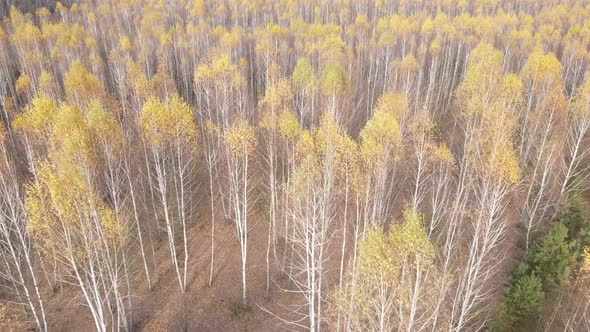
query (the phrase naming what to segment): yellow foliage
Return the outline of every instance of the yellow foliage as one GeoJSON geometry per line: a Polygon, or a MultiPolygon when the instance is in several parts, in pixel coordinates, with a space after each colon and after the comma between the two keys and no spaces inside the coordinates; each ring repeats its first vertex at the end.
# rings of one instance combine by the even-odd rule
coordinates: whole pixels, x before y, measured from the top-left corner
{"type": "Polygon", "coordinates": [[[513,147],[506,142],[502,142],[496,149],[495,151],[488,156],[487,165],[488,171],[488,175],[494,176],[496,178],[503,181],[508,184],[516,184],[520,178],[520,169],[517,155],[513,147]]]}
{"type": "Polygon", "coordinates": [[[506,105],[517,106],[523,103],[524,93],[524,88],[523,83],[517,75],[513,74],[506,74],[503,78],[500,95],[506,99],[505,101],[506,105]]]}
{"type": "Polygon", "coordinates": [[[117,218],[113,210],[105,204],[99,203],[95,207],[100,220],[100,224],[102,228],[102,233],[106,240],[119,245],[123,244],[126,240],[127,235],[125,226],[118,222],[117,218]]]}
{"type": "Polygon", "coordinates": [[[212,137],[216,137],[220,135],[221,131],[218,125],[213,122],[214,121],[206,120],[203,125],[202,129],[207,136],[212,137]]]}
{"type": "Polygon", "coordinates": [[[265,96],[260,100],[261,106],[266,107],[272,111],[279,110],[289,110],[293,99],[293,95],[289,81],[282,79],[278,83],[267,88],[265,96]]]}
{"type": "Polygon", "coordinates": [[[225,88],[229,87],[236,88],[243,84],[244,79],[237,66],[233,64],[227,56],[222,56],[210,62],[212,64],[202,64],[197,67],[194,76],[195,83],[218,85],[225,88]]]}
{"type": "Polygon", "coordinates": [[[512,185],[518,182],[521,173],[519,163],[519,157],[517,153],[514,149],[514,136],[516,125],[514,121],[514,115],[509,112],[514,111],[500,102],[492,105],[488,105],[484,110],[481,118],[482,122],[480,129],[474,129],[477,133],[478,140],[475,144],[480,148],[479,152],[473,155],[480,159],[475,163],[481,162],[486,172],[486,176],[500,180],[502,183],[512,185]]]}
{"type": "MultiPolygon", "coordinates": [[[[404,213],[404,219],[402,223],[392,225],[390,229],[386,234],[381,228],[372,228],[367,231],[363,241],[359,245],[359,254],[358,281],[354,287],[349,290],[355,298],[355,314],[351,316],[354,329],[365,330],[375,326],[379,326],[381,315],[392,318],[396,315],[405,315],[410,308],[412,296],[406,282],[415,282],[414,275],[415,269],[419,267],[422,271],[434,269],[435,251],[422,225],[422,216],[416,212],[407,210],[404,213]]],[[[434,288],[423,288],[422,295],[433,294],[434,288]]],[[[422,282],[427,282],[423,278],[422,282]]]]}
{"type": "Polygon", "coordinates": [[[283,79],[267,88],[265,96],[261,99],[260,104],[264,111],[260,123],[259,122],[260,127],[269,130],[274,130],[278,128],[283,131],[288,135],[292,135],[291,131],[295,129],[290,122],[293,120],[297,121],[291,113],[291,107],[293,99],[293,95],[289,81],[283,79]]]}
{"type": "Polygon", "coordinates": [[[84,113],[76,107],[64,105],[58,109],[48,97],[42,96],[33,99],[32,104],[28,110],[18,115],[13,122],[13,127],[18,131],[29,135],[36,140],[49,147],[49,156],[55,159],[57,164],[62,161],[75,164],[82,168],[94,166],[97,144],[100,142],[109,144],[111,149],[120,149],[124,147],[124,138],[114,116],[104,110],[102,105],[96,100],[89,102],[89,106],[84,113]]]}
{"type": "Polygon", "coordinates": [[[366,124],[360,133],[362,158],[369,169],[374,169],[382,165],[386,158],[392,153],[396,153],[396,149],[401,145],[401,133],[399,125],[394,114],[379,108],[374,111],[372,118],[366,124]]]}
{"type": "Polygon", "coordinates": [[[339,137],[337,148],[337,170],[342,174],[346,175],[347,172],[352,174],[348,175],[354,177],[359,175],[354,173],[358,172],[359,155],[358,146],[355,140],[353,140],[347,133],[342,133],[339,137]]]}
{"type": "Polygon", "coordinates": [[[289,111],[284,111],[279,114],[278,124],[279,133],[282,137],[288,140],[294,139],[298,135],[299,135],[302,129],[300,124],[296,117],[289,111]]]}
{"type": "Polygon", "coordinates": [[[10,114],[14,111],[15,107],[15,104],[13,99],[9,96],[5,96],[3,102],[3,106],[5,110],[8,114],[10,114]]]}
{"type": "Polygon", "coordinates": [[[582,262],[580,270],[586,277],[586,278],[590,278],[590,247],[586,246],[583,250],[582,255],[582,262]]]}
{"type": "Polygon", "coordinates": [[[402,69],[412,72],[417,70],[419,67],[419,65],[415,57],[411,55],[406,55],[402,60],[401,64],[400,64],[402,69]]]}
{"type": "Polygon", "coordinates": [[[330,113],[326,112],[322,116],[320,120],[320,124],[315,133],[315,142],[318,155],[322,155],[329,150],[333,150],[338,145],[341,138],[340,133],[341,130],[336,122],[330,113]]]}
{"type": "Polygon", "coordinates": [[[16,93],[20,94],[25,92],[30,91],[30,90],[32,86],[32,82],[28,75],[20,75],[15,84],[15,87],[16,93]]]}
{"type": "Polygon", "coordinates": [[[587,75],[586,78],[582,84],[577,90],[574,98],[571,104],[571,113],[574,119],[579,121],[580,120],[590,119],[590,75],[587,75]]]}
{"type": "Polygon", "coordinates": [[[473,167],[485,170],[484,177],[496,180],[503,185],[514,185],[519,181],[521,174],[519,163],[519,157],[514,148],[516,125],[516,120],[523,102],[523,82],[514,74],[503,75],[502,68],[502,53],[488,44],[481,44],[472,51],[465,79],[457,90],[457,96],[465,121],[476,126],[469,129],[476,139],[465,147],[469,158],[471,158],[473,167]]]}
{"type": "Polygon", "coordinates": [[[338,35],[334,34],[330,34],[324,38],[321,44],[318,48],[319,53],[323,62],[345,63],[345,57],[349,50],[347,45],[338,35]]]}
{"type": "Polygon", "coordinates": [[[77,108],[72,106],[64,105],[56,112],[52,122],[52,127],[50,139],[50,145],[53,149],[49,152],[57,163],[67,162],[80,167],[86,167],[93,166],[95,161],[95,148],[91,133],[87,125],[84,114],[77,108]]]}
{"type": "Polygon", "coordinates": [[[127,36],[123,36],[120,40],[120,49],[123,51],[131,51],[132,49],[132,44],[130,40],[127,36]]]}
{"type": "Polygon", "coordinates": [[[346,72],[342,66],[333,64],[326,67],[322,74],[321,88],[324,95],[330,95],[347,92],[350,88],[350,81],[346,72]]]}
{"type": "Polygon", "coordinates": [[[307,130],[303,130],[300,135],[295,147],[296,157],[296,166],[292,176],[292,184],[291,188],[296,196],[304,200],[309,199],[310,191],[316,190],[322,183],[331,182],[332,175],[331,170],[336,172],[343,171],[345,166],[341,154],[343,151],[343,137],[340,133],[340,129],[329,113],[325,113],[320,120],[320,125],[312,131],[307,130]]]}
{"type": "Polygon", "coordinates": [[[125,142],[121,128],[113,114],[105,110],[101,103],[94,99],[89,105],[85,112],[86,121],[88,128],[94,137],[98,139],[98,141],[105,143],[109,149],[118,150],[124,148],[125,142]]]}
{"type": "Polygon", "coordinates": [[[435,254],[434,248],[428,238],[423,226],[423,216],[415,211],[405,210],[403,214],[403,222],[392,225],[386,235],[381,228],[374,228],[369,230],[364,240],[360,243],[361,269],[364,273],[373,274],[383,272],[388,276],[392,277],[391,282],[396,282],[394,276],[400,273],[401,265],[407,263],[412,264],[419,260],[423,263],[430,264],[434,262],[435,254]]]}
{"type": "Polygon", "coordinates": [[[36,10],[36,15],[41,18],[49,17],[51,14],[49,10],[47,8],[43,7],[36,10]]]}
{"type": "Polygon", "coordinates": [[[295,87],[300,88],[308,88],[308,89],[312,88],[315,84],[316,79],[315,75],[311,66],[305,58],[300,58],[297,63],[294,69],[292,76],[292,80],[295,87]]]}
{"type": "Polygon", "coordinates": [[[145,102],[142,108],[140,122],[141,128],[148,142],[153,146],[157,148],[162,148],[167,145],[186,144],[192,148],[196,148],[197,140],[197,129],[190,106],[188,105],[178,97],[174,97],[165,101],[161,102],[152,97],[145,102]]]}
{"type": "MultiPolygon", "coordinates": [[[[298,162],[293,171],[290,178],[291,184],[289,188],[293,198],[296,200],[302,200],[304,201],[310,199],[311,194],[322,182],[322,176],[321,167],[317,157],[313,152],[311,153],[301,154],[301,158],[298,162]]],[[[310,142],[304,143],[302,144],[306,144],[310,142]]]]}
{"type": "Polygon", "coordinates": [[[150,81],[139,65],[132,60],[128,60],[126,64],[127,77],[126,79],[127,83],[131,86],[133,92],[137,98],[142,101],[156,94],[152,81],[150,81]]]}
{"type": "Polygon", "coordinates": [[[262,129],[274,131],[275,130],[277,126],[278,118],[277,114],[274,112],[265,112],[261,114],[261,119],[258,125],[262,129]]]}
{"type": "Polygon", "coordinates": [[[366,270],[372,270],[377,273],[380,271],[390,271],[393,267],[390,263],[387,254],[387,247],[384,234],[381,228],[376,227],[368,230],[363,241],[359,244],[361,259],[361,272],[370,272],[366,270]]]}
{"type": "Polygon", "coordinates": [[[194,16],[199,17],[203,17],[205,13],[205,6],[202,0],[194,0],[191,14],[194,16]]]}
{"type": "Polygon", "coordinates": [[[298,159],[302,159],[310,155],[314,155],[316,149],[314,140],[312,135],[309,130],[304,130],[299,136],[299,138],[296,144],[296,148],[295,148],[298,159]]]}
{"type": "Polygon", "coordinates": [[[15,44],[19,46],[26,47],[31,47],[36,43],[41,40],[42,36],[41,32],[37,26],[30,22],[24,22],[18,25],[13,35],[12,34],[12,39],[15,44]]]}
{"type": "Polygon", "coordinates": [[[238,120],[227,129],[224,136],[230,152],[234,158],[244,158],[253,154],[256,146],[256,137],[254,129],[247,120],[238,120]]]}
{"type": "Polygon", "coordinates": [[[77,260],[83,260],[87,258],[86,245],[95,246],[102,246],[100,237],[112,244],[121,244],[125,239],[126,234],[124,226],[116,221],[113,211],[96,197],[88,185],[85,178],[76,165],[60,160],[58,166],[46,162],[39,165],[38,180],[26,187],[25,208],[28,218],[27,230],[44,251],[58,252],[66,257],[71,255],[77,260]],[[97,224],[101,228],[100,235],[95,233],[97,224]]]}
{"type": "Polygon", "coordinates": [[[69,101],[81,107],[91,100],[103,98],[105,93],[104,88],[98,79],[93,74],[89,72],[78,59],[71,64],[69,71],[64,74],[64,87],[69,101]]]}
{"type": "Polygon", "coordinates": [[[0,126],[0,144],[3,144],[6,138],[7,132],[6,134],[6,130],[4,124],[3,124],[1,125],[0,126]]]}
{"type": "Polygon", "coordinates": [[[437,55],[439,54],[441,49],[440,40],[436,39],[434,40],[433,40],[429,47],[430,51],[433,55],[437,55]]]}
{"type": "Polygon", "coordinates": [[[432,152],[432,155],[435,162],[438,162],[442,164],[454,165],[455,161],[452,153],[447,147],[445,144],[441,143],[436,145],[432,152]]]}
{"type": "Polygon", "coordinates": [[[40,92],[48,96],[49,96],[53,95],[55,87],[55,82],[54,78],[52,74],[44,70],[41,74],[40,74],[38,83],[39,89],[40,92]]]}
{"type": "Polygon", "coordinates": [[[380,97],[377,101],[375,109],[384,112],[388,113],[393,114],[398,121],[403,118],[408,111],[408,104],[407,99],[402,93],[387,92],[380,97]]]}
{"type": "Polygon", "coordinates": [[[469,65],[464,80],[458,88],[456,92],[458,98],[460,102],[469,112],[482,107],[477,107],[496,87],[501,76],[502,70],[502,62],[503,60],[502,53],[491,45],[486,43],[480,43],[477,47],[472,50],[469,59],[469,65]]]}
{"type": "Polygon", "coordinates": [[[422,24],[421,29],[421,33],[427,35],[433,32],[434,30],[434,26],[433,21],[429,18],[427,18],[422,24]]]}
{"type": "Polygon", "coordinates": [[[561,84],[562,80],[562,71],[563,73],[562,65],[553,53],[544,54],[541,49],[537,48],[530,55],[523,69],[523,79],[526,81],[536,81],[537,86],[547,85],[549,88],[555,84],[561,84]]]}
{"type": "Polygon", "coordinates": [[[162,64],[160,64],[156,73],[152,77],[150,81],[150,85],[154,90],[155,96],[162,98],[169,98],[169,96],[176,96],[176,87],[175,83],[170,75],[166,66],[162,64]]]}
{"type": "Polygon", "coordinates": [[[17,131],[21,131],[25,133],[32,134],[40,137],[48,134],[53,117],[57,112],[57,108],[51,99],[45,96],[41,96],[33,99],[29,108],[25,112],[18,114],[13,122],[13,126],[17,131]]]}
{"type": "Polygon", "coordinates": [[[409,256],[413,258],[409,263],[413,268],[417,260],[427,265],[433,263],[435,258],[435,253],[434,248],[425,231],[423,225],[423,216],[415,211],[409,210],[405,210],[403,214],[403,223],[392,225],[388,233],[388,239],[391,250],[391,255],[390,259],[394,261],[399,260],[397,263],[408,262],[403,258],[409,256]]]}

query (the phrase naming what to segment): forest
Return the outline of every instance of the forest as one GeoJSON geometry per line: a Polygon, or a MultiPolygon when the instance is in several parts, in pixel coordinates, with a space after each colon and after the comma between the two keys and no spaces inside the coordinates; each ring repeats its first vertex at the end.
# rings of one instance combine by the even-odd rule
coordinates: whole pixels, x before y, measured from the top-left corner
{"type": "Polygon", "coordinates": [[[0,9],[0,329],[14,331],[477,331],[590,331],[590,0],[76,0],[60,2],[44,0],[6,1],[0,9]]]}

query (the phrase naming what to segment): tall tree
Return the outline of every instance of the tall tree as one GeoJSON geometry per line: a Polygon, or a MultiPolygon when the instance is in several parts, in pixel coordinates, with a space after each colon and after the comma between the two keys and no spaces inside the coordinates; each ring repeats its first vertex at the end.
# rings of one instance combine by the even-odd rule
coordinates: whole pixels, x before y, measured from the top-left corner
{"type": "Polygon", "coordinates": [[[389,216],[391,205],[398,193],[400,184],[395,181],[397,160],[400,153],[401,141],[401,131],[397,117],[404,112],[405,103],[401,95],[388,94],[381,97],[371,119],[366,124],[360,133],[360,143],[363,166],[366,170],[367,183],[365,197],[364,217],[366,225],[383,225],[389,216]]]}
{"type": "Polygon", "coordinates": [[[343,300],[341,296],[336,296],[336,310],[341,310],[346,314],[345,329],[356,330],[372,330],[379,331],[422,330],[429,329],[429,319],[434,307],[429,300],[436,290],[426,284],[436,281],[435,250],[428,238],[422,223],[422,216],[416,212],[405,210],[402,222],[392,225],[389,231],[385,232],[379,227],[370,227],[364,239],[359,245],[358,278],[363,282],[355,283],[348,283],[345,290],[354,300],[353,304],[343,300]],[[353,311],[348,307],[353,306],[353,311]]]}
{"type": "Polygon", "coordinates": [[[11,290],[16,296],[17,301],[23,301],[23,305],[33,316],[37,329],[44,331],[48,330],[45,304],[41,295],[39,279],[35,266],[34,258],[36,253],[31,244],[31,239],[26,228],[26,218],[24,206],[22,188],[19,182],[17,170],[7,144],[7,135],[3,127],[0,127],[0,237],[0,251],[4,265],[1,274],[2,278],[12,284],[11,290]]]}
{"type": "Polygon", "coordinates": [[[583,147],[587,134],[590,130],[590,75],[588,75],[583,83],[578,89],[569,109],[566,127],[566,148],[565,173],[563,177],[560,194],[563,196],[576,185],[572,180],[576,177],[576,182],[583,184],[590,174],[587,167],[582,163],[590,153],[589,149],[584,149],[583,147]]]}
{"type": "MultiPolygon", "coordinates": [[[[472,225],[468,237],[468,256],[454,293],[452,310],[450,315],[449,328],[455,331],[485,323],[488,317],[478,316],[477,312],[487,305],[486,299],[490,291],[487,288],[496,268],[494,261],[501,253],[501,244],[507,229],[507,223],[503,215],[508,194],[519,181],[521,173],[514,148],[515,125],[514,121],[518,96],[513,90],[514,82],[518,80],[514,75],[502,75],[502,58],[501,53],[488,44],[480,44],[471,52],[469,65],[465,79],[459,88],[457,97],[464,119],[465,132],[461,170],[458,189],[461,196],[456,197],[459,205],[452,214],[447,237],[455,237],[457,221],[461,226],[469,219],[472,225]],[[473,212],[461,216],[462,209],[473,212]]],[[[453,240],[447,240],[447,248],[454,250],[453,240]]]]}
{"type": "Polygon", "coordinates": [[[151,155],[150,163],[153,170],[151,182],[158,192],[164,218],[172,266],[176,273],[180,288],[183,293],[186,291],[189,256],[187,231],[190,226],[191,214],[189,202],[194,194],[195,180],[194,172],[198,135],[192,112],[189,106],[178,97],[162,101],[151,98],[143,105],[140,120],[141,129],[148,145],[151,155]],[[178,263],[180,259],[176,248],[177,238],[181,238],[183,264],[178,263]]]}
{"type": "Polygon", "coordinates": [[[112,209],[99,198],[92,182],[92,173],[96,164],[95,147],[91,138],[91,132],[81,111],[74,107],[64,106],[57,112],[51,129],[49,159],[40,163],[38,177],[27,189],[25,205],[29,221],[27,228],[31,233],[37,244],[45,253],[55,255],[55,263],[63,267],[66,279],[72,279],[82,292],[93,317],[97,330],[105,332],[108,326],[129,328],[129,308],[125,303],[126,292],[126,272],[122,259],[127,239],[126,224],[118,219],[112,209]]]}
{"type": "Polygon", "coordinates": [[[294,255],[289,262],[289,271],[288,275],[297,292],[303,294],[304,302],[300,310],[294,310],[295,319],[289,321],[296,326],[305,327],[311,331],[320,331],[323,322],[322,307],[325,300],[325,287],[329,245],[333,237],[336,214],[335,204],[336,200],[336,175],[335,170],[338,164],[339,155],[338,146],[342,138],[340,134],[341,130],[329,113],[325,113],[320,122],[320,126],[312,133],[308,131],[302,133],[296,146],[296,165],[290,179],[289,212],[288,216],[291,220],[291,228],[286,236],[287,241],[291,244],[294,255]],[[307,321],[307,324],[300,325],[299,321],[307,321]]]}
{"type": "Polygon", "coordinates": [[[224,139],[227,163],[227,170],[228,200],[231,207],[233,220],[236,227],[236,234],[239,240],[240,245],[242,285],[242,305],[247,308],[247,275],[246,275],[248,251],[248,234],[250,230],[248,219],[252,205],[252,199],[250,194],[254,186],[255,182],[252,172],[253,168],[251,164],[257,141],[253,127],[246,120],[239,120],[228,127],[224,133],[224,139]]]}

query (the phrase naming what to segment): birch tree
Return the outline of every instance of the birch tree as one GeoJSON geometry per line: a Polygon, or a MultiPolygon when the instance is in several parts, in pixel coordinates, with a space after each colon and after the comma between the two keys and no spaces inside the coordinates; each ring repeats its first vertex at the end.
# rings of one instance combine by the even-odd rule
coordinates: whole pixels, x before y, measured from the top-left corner
{"type": "Polygon", "coordinates": [[[524,227],[525,250],[529,249],[531,240],[537,231],[543,228],[542,223],[559,199],[557,192],[559,183],[549,176],[554,172],[559,172],[558,155],[557,147],[559,138],[557,134],[563,127],[567,105],[563,89],[562,66],[553,54],[545,54],[540,50],[535,50],[530,55],[522,71],[523,86],[514,86],[515,91],[524,91],[523,100],[519,101],[522,106],[523,113],[520,117],[521,133],[520,157],[522,167],[530,169],[524,182],[526,186],[526,195],[520,208],[520,219],[524,227]]]}
{"type": "Polygon", "coordinates": [[[220,171],[218,165],[220,161],[222,134],[220,128],[213,122],[209,120],[206,120],[202,127],[203,148],[209,180],[209,186],[211,221],[211,257],[208,286],[211,287],[213,282],[215,255],[215,242],[216,202],[220,195],[219,184],[220,171]]]}
{"type": "Polygon", "coordinates": [[[293,86],[295,110],[299,117],[300,124],[315,124],[317,120],[317,114],[315,102],[315,97],[318,83],[313,69],[307,60],[303,58],[298,60],[293,72],[291,79],[293,86]]]}
{"type": "Polygon", "coordinates": [[[413,184],[411,189],[410,202],[411,210],[417,211],[419,206],[422,202],[428,193],[428,189],[426,185],[429,179],[431,163],[430,156],[434,147],[432,134],[433,128],[429,118],[426,112],[418,112],[413,117],[409,126],[410,151],[412,151],[413,163],[410,170],[413,184]]]}
{"type": "Polygon", "coordinates": [[[35,178],[37,173],[36,164],[48,153],[48,142],[51,132],[51,124],[54,116],[57,112],[58,108],[55,103],[45,96],[41,96],[33,99],[30,107],[16,117],[12,124],[16,132],[20,133],[23,141],[28,168],[35,178]]]}
{"type": "Polygon", "coordinates": [[[267,286],[267,294],[270,290],[270,252],[272,246],[275,258],[276,260],[276,230],[279,211],[278,203],[279,195],[279,157],[280,153],[278,144],[281,124],[285,124],[281,119],[281,115],[285,112],[291,112],[290,107],[293,97],[290,86],[287,81],[279,81],[276,86],[270,86],[267,90],[266,95],[260,104],[264,109],[260,126],[264,130],[265,150],[265,159],[268,170],[269,207],[268,236],[266,258],[267,286]]]}
{"type": "Polygon", "coordinates": [[[294,256],[290,261],[288,277],[297,292],[303,296],[304,300],[300,307],[295,309],[292,313],[296,318],[290,320],[290,324],[305,328],[311,331],[320,331],[324,320],[322,313],[322,306],[325,300],[326,265],[328,260],[328,248],[333,236],[334,228],[333,224],[336,217],[335,203],[336,199],[336,176],[335,169],[338,164],[339,155],[338,146],[341,139],[340,129],[330,114],[326,113],[321,120],[320,126],[312,133],[308,131],[302,133],[296,146],[296,155],[297,161],[291,179],[288,216],[291,220],[291,232],[287,234],[287,240],[291,245],[294,256]]]}
{"type": "Polygon", "coordinates": [[[152,98],[143,105],[140,121],[141,129],[151,152],[150,164],[153,170],[151,182],[156,189],[162,209],[172,265],[176,274],[181,292],[186,292],[189,256],[188,245],[188,229],[190,225],[190,199],[196,184],[194,174],[195,158],[198,141],[197,130],[190,107],[177,97],[161,102],[152,98]],[[180,243],[182,255],[179,255],[177,247],[177,238],[181,239],[180,243]]]}
{"type": "Polygon", "coordinates": [[[589,149],[584,149],[583,145],[587,139],[586,136],[590,129],[590,76],[587,76],[583,84],[579,87],[573,100],[569,108],[566,127],[566,148],[565,173],[563,177],[560,193],[562,197],[575,186],[572,179],[576,178],[576,182],[584,184],[584,182],[590,175],[588,168],[584,166],[583,162],[590,153],[589,149]]]}
{"type": "Polygon", "coordinates": [[[105,332],[108,327],[130,329],[128,316],[130,308],[125,304],[126,290],[126,272],[121,256],[127,240],[127,233],[124,222],[118,221],[112,209],[99,199],[93,186],[91,175],[95,162],[95,149],[92,142],[89,129],[81,112],[76,108],[65,106],[60,109],[56,115],[51,130],[51,148],[48,160],[40,164],[37,180],[29,185],[24,203],[29,221],[27,228],[40,248],[46,253],[55,256],[56,264],[62,265],[66,280],[72,280],[81,291],[86,304],[90,310],[97,330],[105,332]]]}
{"type": "Polygon", "coordinates": [[[427,324],[434,305],[430,300],[436,289],[426,286],[435,280],[436,268],[434,264],[435,252],[423,226],[421,214],[406,209],[402,223],[395,223],[387,233],[375,226],[368,229],[365,238],[359,245],[358,278],[363,281],[355,284],[348,283],[346,290],[355,301],[351,304],[336,302],[337,310],[342,310],[347,314],[345,330],[395,331],[426,330],[432,328],[427,324]],[[349,311],[349,305],[355,309],[349,311]]]}
{"type": "Polygon", "coordinates": [[[35,252],[29,235],[26,229],[26,218],[24,206],[22,189],[18,181],[18,175],[7,145],[7,135],[3,127],[0,127],[0,159],[1,163],[0,170],[0,251],[2,256],[3,268],[0,274],[4,280],[9,281],[17,301],[22,303],[26,311],[31,313],[38,331],[47,331],[46,305],[41,295],[38,272],[35,268],[35,252]]]}
{"type": "MultiPolygon", "coordinates": [[[[366,192],[364,196],[365,204],[364,210],[365,224],[370,225],[383,225],[388,218],[392,202],[395,198],[400,184],[395,181],[397,167],[396,167],[401,145],[401,133],[395,110],[395,104],[389,104],[397,100],[404,100],[401,96],[388,95],[382,97],[372,117],[361,131],[360,136],[361,155],[367,178],[366,192]]],[[[405,106],[401,103],[400,107],[405,106]]]]}
{"type": "Polygon", "coordinates": [[[473,198],[473,205],[464,205],[473,224],[469,234],[468,255],[454,294],[452,311],[450,315],[449,328],[454,331],[484,325],[488,317],[479,317],[477,312],[487,305],[485,301],[489,295],[488,284],[495,273],[494,260],[501,255],[500,245],[505,236],[507,225],[503,217],[507,196],[520,179],[521,173],[514,149],[515,107],[518,96],[513,93],[513,86],[518,79],[513,75],[502,75],[501,70],[502,57],[501,53],[488,44],[481,44],[472,51],[467,75],[458,92],[458,99],[468,128],[461,167],[470,176],[469,196],[473,198]],[[473,138],[469,135],[478,135],[473,138]]]}
{"type": "Polygon", "coordinates": [[[252,205],[252,199],[250,195],[255,183],[252,172],[253,170],[252,160],[257,142],[253,127],[246,120],[238,120],[229,127],[224,133],[224,139],[227,163],[228,200],[231,207],[232,215],[236,229],[236,234],[240,244],[241,266],[242,294],[242,303],[243,307],[247,307],[248,303],[247,298],[247,276],[246,272],[248,253],[248,236],[250,229],[248,219],[252,205]]]}

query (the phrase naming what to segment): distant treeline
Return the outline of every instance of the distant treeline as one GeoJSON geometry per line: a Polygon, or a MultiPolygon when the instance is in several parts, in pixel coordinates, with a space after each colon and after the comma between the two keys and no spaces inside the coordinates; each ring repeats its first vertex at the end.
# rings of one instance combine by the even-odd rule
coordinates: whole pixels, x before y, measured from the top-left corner
{"type": "MultiPolygon", "coordinates": [[[[52,11],[55,7],[58,1],[52,0],[0,0],[0,17],[6,17],[9,13],[10,7],[14,6],[22,12],[33,12],[37,8],[44,7],[52,11]]],[[[64,0],[60,1],[63,5],[69,6],[74,3],[79,3],[79,0],[64,0]]]]}

